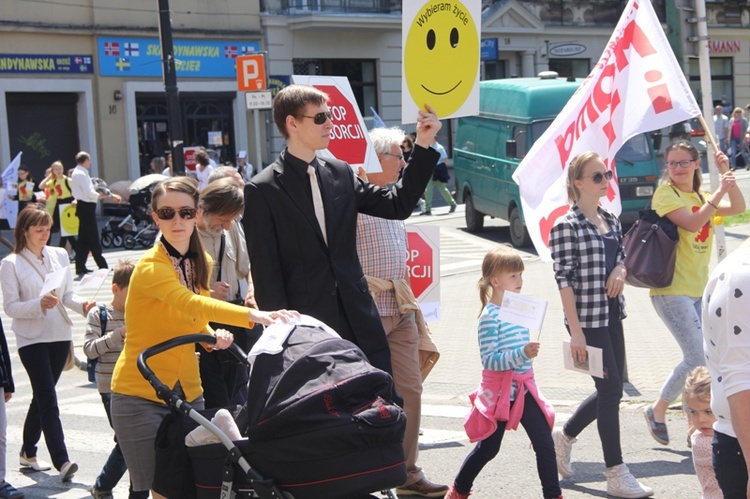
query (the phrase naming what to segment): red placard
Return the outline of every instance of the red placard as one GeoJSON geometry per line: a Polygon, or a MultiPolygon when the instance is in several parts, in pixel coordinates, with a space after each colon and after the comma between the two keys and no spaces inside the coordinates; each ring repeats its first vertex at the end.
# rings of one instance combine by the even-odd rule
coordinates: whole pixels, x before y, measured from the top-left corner
{"type": "Polygon", "coordinates": [[[362,127],[359,121],[358,114],[355,110],[354,104],[347,99],[335,85],[313,85],[328,95],[330,99],[328,104],[332,115],[333,128],[330,133],[331,140],[327,149],[337,158],[347,162],[351,165],[356,166],[364,164],[368,145],[366,136],[367,132],[362,127]]]}
{"type": "Polygon", "coordinates": [[[415,297],[419,300],[421,295],[433,284],[434,280],[433,255],[433,250],[429,242],[424,239],[420,233],[414,232],[407,232],[409,249],[408,254],[407,265],[409,269],[411,286],[415,297]]]}

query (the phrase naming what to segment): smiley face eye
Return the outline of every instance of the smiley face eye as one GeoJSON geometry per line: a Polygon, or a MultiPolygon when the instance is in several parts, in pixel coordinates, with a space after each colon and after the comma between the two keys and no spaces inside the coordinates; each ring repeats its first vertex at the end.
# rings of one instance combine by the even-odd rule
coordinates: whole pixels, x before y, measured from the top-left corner
{"type": "Polygon", "coordinates": [[[454,27],[451,31],[450,36],[450,43],[453,48],[457,48],[459,41],[459,34],[458,29],[454,27]]]}
{"type": "Polygon", "coordinates": [[[426,40],[428,49],[432,51],[435,46],[436,42],[436,36],[434,30],[430,29],[427,34],[427,38],[426,40]]]}

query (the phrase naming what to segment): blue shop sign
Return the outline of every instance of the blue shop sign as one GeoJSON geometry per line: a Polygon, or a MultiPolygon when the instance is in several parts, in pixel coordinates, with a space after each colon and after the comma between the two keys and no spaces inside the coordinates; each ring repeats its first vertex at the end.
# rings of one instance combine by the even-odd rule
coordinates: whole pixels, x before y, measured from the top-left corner
{"type": "Polygon", "coordinates": [[[0,73],[44,73],[89,74],[93,73],[93,55],[73,55],[51,54],[0,54],[0,73]]]}
{"type": "MultiPolygon", "coordinates": [[[[177,40],[173,40],[177,76],[184,78],[236,78],[235,58],[239,56],[260,51],[260,46],[258,42],[243,40],[177,40]]],[[[161,41],[156,38],[140,38],[98,37],[99,70],[101,76],[138,77],[162,77],[161,41]]]]}
{"type": "Polygon", "coordinates": [[[493,61],[498,59],[498,38],[485,38],[481,40],[480,55],[480,60],[485,61],[493,61]]]}

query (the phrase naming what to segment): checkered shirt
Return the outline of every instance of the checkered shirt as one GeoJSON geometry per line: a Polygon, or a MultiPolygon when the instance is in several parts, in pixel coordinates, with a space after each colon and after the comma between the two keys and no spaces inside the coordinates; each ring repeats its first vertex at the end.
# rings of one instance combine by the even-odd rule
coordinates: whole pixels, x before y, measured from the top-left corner
{"type": "MultiPolygon", "coordinates": [[[[401,279],[405,277],[408,246],[406,231],[404,222],[397,220],[388,220],[359,213],[357,228],[357,251],[364,274],[368,276],[389,280],[401,279]]],[[[396,316],[400,314],[393,289],[380,293],[375,301],[380,316],[396,316]]]]}
{"type": "MultiPolygon", "coordinates": [[[[588,220],[575,203],[567,213],[557,221],[550,234],[549,244],[554,264],[555,275],[559,288],[571,287],[574,292],[579,319],[582,327],[591,328],[608,327],[609,308],[605,285],[607,277],[606,270],[605,245],[601,234],[596,226],[588,220]]],[[[621,243],[622,233],[620,221],[616,216],[599,207],[598,211],[611,228],[616,231],[620,244],[616,257],[616,265],[624,262],[625,253],[621,243]]],[[[621,319],[626,316],[624,296],[619,295],[621,319]]]]}

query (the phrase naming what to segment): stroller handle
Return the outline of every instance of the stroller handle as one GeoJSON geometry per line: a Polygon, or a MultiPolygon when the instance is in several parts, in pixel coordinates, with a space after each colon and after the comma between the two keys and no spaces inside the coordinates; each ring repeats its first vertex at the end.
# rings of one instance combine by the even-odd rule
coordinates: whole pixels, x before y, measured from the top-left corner
{"type": "MultiPolygon", "coordinates": [[[[208,334],[187,334],[189,335],[179,336],[154,345],[145,349],[138,355],[137,362],[137,367],[141,374],[155,390],[158,397],[168,403],[175,395],[170,388],[160,381],[154,372],[148,365],[147,361],[151,357],[171,349],[188,344],[198,343],[212,345],[216,343],[216,336],[208,334]]],[[[244,351],[233,342],[226,350],[232,354],[239,362],[246,362],[247,357],[244,351]]]]}

